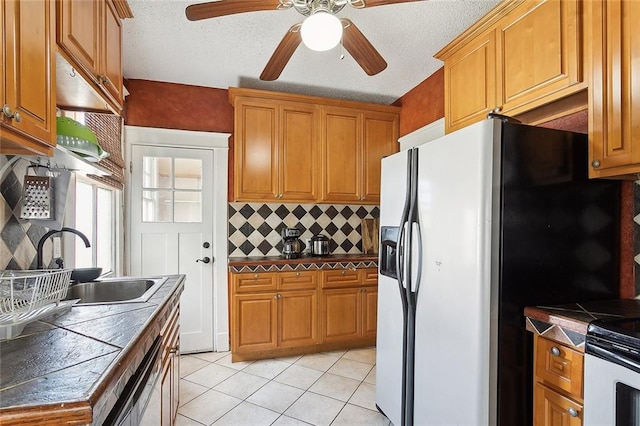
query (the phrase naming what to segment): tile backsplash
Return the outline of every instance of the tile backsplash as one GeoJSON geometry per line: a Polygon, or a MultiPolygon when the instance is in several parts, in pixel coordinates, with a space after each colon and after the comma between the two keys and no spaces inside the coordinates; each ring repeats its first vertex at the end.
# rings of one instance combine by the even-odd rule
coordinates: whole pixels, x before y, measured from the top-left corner
{"type": "MultiPolygon", "coordinates": [[[[19,159],[8,167],[4,168],[12,157],[0,155],[0,168],[3,172],[0,178],[0,270],[15,270],[36,269],[36,250],[38,241],[49,230],[45,227],[19,218],[23,189],[23,179],[29,164],[26,160],[19,159]]],[[[44,253],[44,264],[48,264],[52,261],[51,251],[47,249],[44,253]]]]}
{"type": "Polygon", "coordinates": [[[305,244],[314,234],[323,234],[330,238],[329,250],[334,254],[362,254],[362,244],[361,221],[365,218],[373,219],[379,217],[379,206],[345,205],[300,204],[230,203],[228,207],[228,252],[230,257],[244,257],[275,256],[280,255],[282,246],[280,232],[283,227],[294,227],[301,230],[301,239],[305,244]]]}

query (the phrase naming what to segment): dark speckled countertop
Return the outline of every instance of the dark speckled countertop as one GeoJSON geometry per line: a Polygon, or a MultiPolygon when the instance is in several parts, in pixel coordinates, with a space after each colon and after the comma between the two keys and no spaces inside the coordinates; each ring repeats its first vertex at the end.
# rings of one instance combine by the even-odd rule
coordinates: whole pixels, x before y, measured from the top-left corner
{"type": "Polygon", "coordinates": [[[589,323],[596,319],[609,318],[640,317],[640,300],[634,299],[621,299],[617,300],[611,300],[548,306],[542,306],[526,307],[524,311],[527,320],[526,327],[529,331],[572,346],[583,352],[585,337],[589,323]]]}
{"type": "Polygon", "coordinates": [[[76,306],[69,311],[54,315],[27,325],[21,335],[9,340],[0,341],[0,424],[12,424],[14,417],[37,412],[49,412],[52,416],[64,411],[63,417],[76,416],[79,423],[101,424],[113,406],[127,381],[138,367],[145,353],[159,334],[163,315],[167,315],[172,298],[182,291],[184,284],[184,275],[173,275],[157,290],[147,302],[76,306]]]}

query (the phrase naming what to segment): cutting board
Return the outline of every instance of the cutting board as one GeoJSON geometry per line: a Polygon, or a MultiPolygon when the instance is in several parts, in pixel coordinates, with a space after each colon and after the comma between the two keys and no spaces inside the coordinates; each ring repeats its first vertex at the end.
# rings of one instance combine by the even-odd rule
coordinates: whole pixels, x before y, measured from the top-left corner
{"type": "Polygon", "coordinates": [[[378,254],[379,244],[379,219],[362,219],[362,223],[361,227],[362,231],[362,242],[363,254],[378,254]]]}

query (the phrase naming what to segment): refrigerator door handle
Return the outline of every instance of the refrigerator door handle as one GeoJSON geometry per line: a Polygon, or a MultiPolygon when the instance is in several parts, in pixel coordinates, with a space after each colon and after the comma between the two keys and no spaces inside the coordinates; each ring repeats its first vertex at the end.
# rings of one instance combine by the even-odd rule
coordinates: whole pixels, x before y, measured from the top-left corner
{"type": "MultiPolygon", "coordinates": [[[[412,237],[412,241],[416,241],[417,251],[417,260],[418,258],[417,266],[415,272],[410,275],[413,277],[415,277],[410,284],[410,291],[417,295],[420,285],[422,272],[423,252],[423,247],[421,230],[420,225],[418,221],[414,221],[412,224],[412,229],[413,235],[417,235],[417,238],[413,239],[412,237]]],[[[416,255],[411,258],[415,259],[416,255]]]]}
{"type": "Polygon", "coordinates": [[[407,288],[406,277],[406,263],[408,258],[406,255],[406,250],[407,246],[405,243],[406,233],[406,229],[408,222],[405,222],[401,225],[398,237],[398,255],[396,258],[397,264],[396,268],[398,276],[398,280],[402,288],[407,288]]]}

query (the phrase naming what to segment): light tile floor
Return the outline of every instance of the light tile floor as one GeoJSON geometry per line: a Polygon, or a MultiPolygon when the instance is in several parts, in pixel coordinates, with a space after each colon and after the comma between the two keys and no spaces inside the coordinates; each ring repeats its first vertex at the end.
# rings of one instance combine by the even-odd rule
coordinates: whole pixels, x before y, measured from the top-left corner
{"type": "Polygon", "coordinates": [[[180,406],[175,426],[226,425],[251,426],[273,425],[277,426],[298,425],[373,425],[390,426],[390,421],[376,410],[375,403],[375,347],[283,358],[232,363],[230,352],[193,354],[181,356],[180,406]]]}

